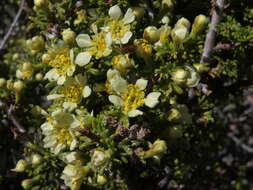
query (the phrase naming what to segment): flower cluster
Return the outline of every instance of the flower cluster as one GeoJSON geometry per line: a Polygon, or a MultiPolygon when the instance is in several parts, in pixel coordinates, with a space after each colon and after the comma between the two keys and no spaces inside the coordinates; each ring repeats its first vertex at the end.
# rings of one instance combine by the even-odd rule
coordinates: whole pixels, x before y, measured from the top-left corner
{"type": "MultiPolygon", "coordinates": [[[[173,105],[173,96],[169,102],[169,92],[171,86],[178,91],[182,88],[191,88],[199,85],[200,77],[197,70],[189,62],[183,63],[175,60],[176,64],[170,64],[166,61],[174,58],[166,48],[180,52],[184,45],[199,33],[206,23],[205,16],[201,15],[196,20],[192,27],[192,32],[190,32],[191,24],[187,19],[182,18],[177,21],[174,27],[169,26],[168,16],[164,16],[155,26],[147,26],[143,31],[140,22],[145,13],[145,9],[141,7],[126,8],[124,15],[119,5],[111,6],[105,15],[100,15],[94,7],[80,10],[83,5],[78,1],[75,21],[60,32],[55,33],[47,29],[45,39],[40,35],[27,41],[31,54],[39,55],[39,64],[35,65],[25,61],[16,72],[17,78],[24,80],[29,79],[39,69],[43,70],[38,78],[45,81],[48,92],[46,97],[48,106],[46,111],[40,111],[44,118],[44,122],[40,127],[43,137],[43,146],[65,163],[61,178],[71,190],[78,190],[85,183],[95,183],[99,186],[107,184],[107,178],[119,175],[108,173],[114,162],[125,163],[130,159],[123,156],[134,156],[144,163],[146,159],[154,159],[159,160],[167,151],[167,142],[158,138],[153,143],[143,141],[149,132],[155,120],[143,121],[151,115],[156,117],[155,112],[160,112],[166,106],[177,107],[173,105]],[[170,69],[162,74],[158,72],[165,67],[170,69]],[[55,38],[58,34],[62,34],[62,39],[55,38]],[[118,144],[119,138],[127,137],[118,144]],[[163,48],[167,50],[166,54],[162,53],[163,48]],[[117,153],[122,156],[115,159],[117,153]],[[122,149],[125,153],[119,153],[122,149]]],[[[49,5],[53,6],[51,2],[42,3],[36,0],[35,9],[47,10],[49,5]]],[[[168,5],[163,3],[164,10],[170,10],[172,5],[168,5]]],[[[173,116],[169,116],[167,120],[160,123],[168,123],[173,116]]]]}

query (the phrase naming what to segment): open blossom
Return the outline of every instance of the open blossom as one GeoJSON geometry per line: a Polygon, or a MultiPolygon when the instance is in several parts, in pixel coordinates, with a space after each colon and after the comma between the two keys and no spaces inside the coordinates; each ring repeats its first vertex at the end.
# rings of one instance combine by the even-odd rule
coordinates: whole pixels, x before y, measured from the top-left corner
{"type": "Polygon", "coordinates": [[[129,116],[130,117],[135,117],[144,113],[140,110],[138,108],[144,105],[145,105],[151,108],[155,107],[159,102],[159,98],[161,94],[160,92],[153,92],[149,93],[146,97],[144,89],[145,90],[148,83],[148,81],[144,79],[138,79],[135,84],[128,84],[126,80],[125,80],[117,74],[111,75],[111,77],[109,73],[109,82],[111,89],[111,91],[115,93],[114,94],[109,96],[109,101],[113,103],[114,105],[119,106],[122,108],[123,113],[129,116]]]}
{"type": "Polygon", "coordinates": [[[44,57],[48,57],[45,60],[45,61],[48,65],[52,67],[52,69],[47,72],[45,76],[45,78],[49,80],[50,81],[57,81],[58,86],[59,85],[61,85],[65,82],[66,78],[72,76],[75,70],[75,65],[73,61],[74,55],[72,50],[65,46],[61,43],[60,42],[57,46],[52,48],[53,49],[48,50],[47,54],[44,54],[44,57]]]}
{"type": "Polygon", "coordinates": [[[90,167],[89,166],[85,166],[69,164],[64,168],[61,178],[62,179],[63,179],[65,184],[72,190],[76,190],[80,189],[80,187],[83,182],[83,181],[87,174],[90,169],[90,167]]]}
{"type": "Polygon", "coordinates": [[[76,41],[79,47],[84,48],[85,48],[85,51],[78,54],[75,59],[75,63],[79,65],[79,66],[83,66],[89,63],[92,57],[94,57],[97,59],[101,59],[99,58],[105,57],[111,54],[112,50],[111,48],[112,40],[111,34],[109,33],[100,32],[90,37],[88,34],[79,34],[76,39],[76,41]]]}
{"type": "Polygon", "coordinates": [[[71,110],[77,107],[77,104],[83,99],[81,98],[86,98],[91,95],[91,90],[89,86],[87,84],[87,77],[80,74],[79,74],[74,77],[69,77],[63,85],[58,88],[58,93],[47,96],[48,99],[50,100],[57,99],[61,99],[63,102],[63,106],[65,109],[69,109],[71,110]]]}
{"type": "Polygon", "coordinates": [[[130,30],[130,23],[131,23],[135,20],[135,16],[132,9],[130,7],[127,11],[124,16],[123,18],[122,16],[122,12],[119,6],[117,4],[109,9],[109,14],[110,18],[108,23],[107,24],[103,29],[105,31],[111,33],[111,35],[114,43],[115,42],[117,44],[126,44],[132,36],[132,32],[130,30]]]}
{"type": "Polygon", "coordinates": [[[49,115],[46,122],[41,125],[42,132],[45,137],[43,140],[44,142],[44,147],[46,148],[50,148],[50,151],[54,153],[54,154],[58,154],[62,149],[68,148],[72,151],[75,147],[77,142],[74,135],[74,127],[71,125],[74,119],[74,117],[69,113],[64,112],[64,111],[60,109],[55,111],[50,115],[49,115]]]}

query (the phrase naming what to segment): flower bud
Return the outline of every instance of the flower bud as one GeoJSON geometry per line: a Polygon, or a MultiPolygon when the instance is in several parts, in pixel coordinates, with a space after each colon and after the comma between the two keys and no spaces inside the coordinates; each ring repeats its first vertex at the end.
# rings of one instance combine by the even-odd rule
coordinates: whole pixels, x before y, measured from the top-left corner
{"type": "Polygon", "coordinates": [[[30,40],[32,41],[28,41],[28,44],[27,44],[30,49],[36,52],[37,51],[43,49],[45,44],[44,38],[41,36],[35,36],[30,40]]]}
{"type": "Polygon", "coordinates": [[[34,5],[39,8],[43,7],[47,5],[47,0],[34,0],[34,5]]]}
{"type": "Polygon", "coordinates": [[[18,172],[24,172],[28,165],[28,162],[22,159],[18,161],[15,168],[13,169],[11,169],[11,171],[18,172]]]}
{"type": "Polygon", "coordinates": [[[182,68],[177,68],[172,74],[172,80],[176,83],[182,85],[180,84],[185,84],[186,81],[189,76],[189,73],[185,70],[182,68]]]}
{"type": "Polygon", "coordinates": [[[171,33],[171,36],[174,42],[177,44],[183,43],[183,42],[186,38],[188,36],[189,30],[183,25],[176,25],[178,26],[174,27],[171,33]]]}
{"type": "Polygon", "coordinates": [[[197,63],[198,64],[193,64],[194,67],[198,73],[201,73],[206,72],[210,69],[209,68],[207,64],[197,63]]]}
{"type": "Polygon", "coordinates": [[[24,71],[28,70],[31,70],[32,68],[32,64],[29,62],[24,62],[22,65],[22,70],[26,70],[24,71]]]}
{"type": "Polygon", "coordinates": [[[87,14],[85,10],[81,10],[76,12],[77,16],[78,17],[74,20],[74,24],[75,26],[80,24],[86,21],[87,17],[87,14]]]}
{"type": "Polygon", "coordinates": [[[25,85],[24,82],[23,82],[19,80],[19,81],[14,82],[13,84],[13,88],[16,92],[20,92],[24,89],[25,85]]]}
{"type": "Polygon", "coordinates": [[[103,184],[107,183],[107,180],[105,176],[103,175],[98,175],[97,178],[97,183],[101,185],[105,185],[103,184]]]}
{"type": "Polygon", "coordinates": [[[149,150],[144,152],[145,153],[141,153],[141,156],[145,159],[155,156],[160,155],[166,153],[167,149],[167,145],[165,141],[163,140],[158,139],[151,145],[149,150]]]}
{"type": "Polygon", "coordinates": [[[13,54],[12,58],[13,60],[17,60],[19,58],[19,54],[18,53],[14,53],[16,54],[13,54]]]}
{"type": "Polygon", "coordinates": [[[41,155],[37,154],[33,154],[31,157],[31,162],[34,166],[35,165],[42,163],[43,159],[41,155]]]}
{"type": "Polygon", "coordinates": [[[6,85],[7,89],[13,89],[13,84],[12,80],[7,80],[7,81],[6,85]]]}
{"type": "Polygon", "coordinates": [[[133,7],[131,8],[133,12],[133,13],[135,16],[136,20],[140,20],[144,15],[145,13],[145,9],[141,7],[133,7]]]}
{"type": "Polygon", "coordinates": [[[143,38],[150,42],[150,43],[154,43],[158,41],[159,39],[160,33],[158,29],[154,26],[150,26],[146,27],[143,34],[143,38]]]}
{"type": "Polygon", "coordinates": [[[174,7],[174,5],[172,0],[162,0],[161,7],[162,5],[162,9],[164,9],[169,10],[167,9],[172,10],[174,7]]]}
{"type": "Polygon", "coordinates": [[[92,164],[96,167],[99,167],[105,165],[110,158],[111,156],[111,154],[109,150],[108,151],[100,150],[95,150],[93,153],[91,160],[92,164]]]}
{"type": "Polygon", "coordinates": [[[169,25],[167,24],[169,24],[171,20],[170,20],[169,16],[165,15],[161,20],[160,22],[163,24],[169,25]]]}
{"type": "Polygon", "coordinates": [[[42,73],[37,73],[35,76],[35,80],[38,81],[42,81],[44,77],[42,73]]]}
{"type": "Polygon", "coordinates": [[[129,58],[128,54],[124,55],[120,55],[114,56],[112,59],[112,63],[111,61],[112,66],[120,72],[122,73],[126,73],[129,68],[133,67],[134,63],[134,61],[133,60],[129,58]]]}
{"type": "Polygon", "coordinates": [[[167,26],[162,26],[162,28],[161,26],[159,30],[160,32],[159,40],[162,42],[163,42],[167,39],[168,39],[169,36],[171,32],[171,27],[167,26]]]}
{"type": "Polygon", "coordinates": [[[64,32],[60,33],[62,34],[62,39],[63,37],[64,42],[69,43],[73,43],[75,40],[76,35],[74,31],[73,31],[69,28],[62,31],[64,32]]]}
{"type": "Polygon", "coordinates": [[[189,34],[193,37],[196,37],[196,35],[203,31],[207,25],[208,23],[208,18],[204,15],[198,15],[195,19],[193,24],[192,27],[191,34],[189,34]]]}
{"type": "Polygon", "coordinates": [[[175,27],[177,27],[181,25],[185,26],[187,29],[188,30],[189,30],[191,26],[191,22],[190,24],[189,20],[185,19],[187,18],[181,17],[183,18],[179,19],[175,25],[175,27]]]}
{"type": "Polygon", "coordinates": [[[21,186],[26,190],[31,189],[34,183],[34,180],[32,179],[26,179],[21,182],[21,186]]]}
{"type": "Polygon", "coordinates": [[[190,74],[186,82],[187,87],[193,87],[197,86],[200,80],[200,78],[199,74],[194,70],[195,69],[189,66],[186,66],[186,68],[190,74]]]}
{"type": "Polygon", "coordinates": [[[42,55],[42,59],[41,57],[43,63],[48,63],[50,60],[50,55],[46,53],[42,55]]]}
{"type": "Polygon", "coordinates": [[[7,82],[6,83],[6,79],[2,78],[0,78],[0,88],[1,88],[5,87],[7,82]]]}
{"type": "Polygon", "coordinates": [[[168,120],[171,121],[176,121],[180,119],[181,115],[179,110],[175,108],[172,108],[169,113],[168,120]]]}

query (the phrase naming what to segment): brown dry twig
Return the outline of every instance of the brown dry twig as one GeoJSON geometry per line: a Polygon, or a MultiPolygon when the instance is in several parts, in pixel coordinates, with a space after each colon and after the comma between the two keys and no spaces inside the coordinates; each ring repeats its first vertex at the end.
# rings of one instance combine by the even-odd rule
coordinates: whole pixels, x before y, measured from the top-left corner
{"type": "Polygon", "coordinates": [[[214,47],[217,33],[217,25],[220,23],[223,10],[225,7],[225,0],[215,0],[214,5],[214,10],[212,15],[210,27],[208,33],[207,33],[205,42],[204,47],[204,51],[201,58],[201,63],[208,62],[210,61],[211,53],[214,47]]]}
{"type": "Polygon", "coordinates": [[[213,49],[214,51],[221,50],[230,50],[231,48],[236,47],[247,44],[252,43],[253,43],[253,39],[249,40],[245,42],[239,42],[223,43],[218,43],[213,49]]]}
{"type": "Polygon", "coordinates": [[[14,28],[16,25],[21,15],[24,8],[25,2],[25,0],[22,0],[18,11],[8,31],[4,37],[0,44],[0,51],[3,50],[6,43],[10,37],[14,28]]]}

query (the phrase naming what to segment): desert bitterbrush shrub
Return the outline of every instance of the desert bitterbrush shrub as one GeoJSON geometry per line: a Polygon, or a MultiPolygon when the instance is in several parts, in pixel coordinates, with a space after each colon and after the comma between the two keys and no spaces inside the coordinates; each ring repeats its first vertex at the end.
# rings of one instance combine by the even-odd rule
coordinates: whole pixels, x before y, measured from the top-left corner
{"type": "MultiPolygon", "coordinates": [[[[222,121],[219,110],[237,95],[252,85],[252,17],[252,5],[246,0],[240,3],[243,12],[231,11],[239,2],[231,1],[224,13],[222,21],[218,27],[217,45],[214,49],[212,60],[207,63],[200,63],[205,38],[209,25],[212,2],[162,0],[152,1],[112,0],[84,1],[64,0],[60,1],[46,0],[34,0],[26,5],[32,9],[27,9],[29,20],[17,35],[10,42],[0,67],[0,94],[1,102],[0,116],[1,122],[0,131],[5,131],[9,126],[15,137],[15,143],[20,142],[23,154],[11,172],[24,173],[17,179],[24,189],[69,189],[73,190],[84,189],[151,189],[245,189],[249,184],[241,179],[246,175],[245,166],[238,167],[239,171],[232,176],[224,176],[225,171],[221,157],[221,152],[226,144],[227,121],[222,121]],[[23,134],[8,123],[10,113],[5,111],[5,104],[15,108],[15,115],[27,131],[23,134]]],[[[7,145],[6,135],[0,142],[1,147],[7,145]]],[[[0,186],[6,184],[6,178],[0,176],[0,186]]]]}

